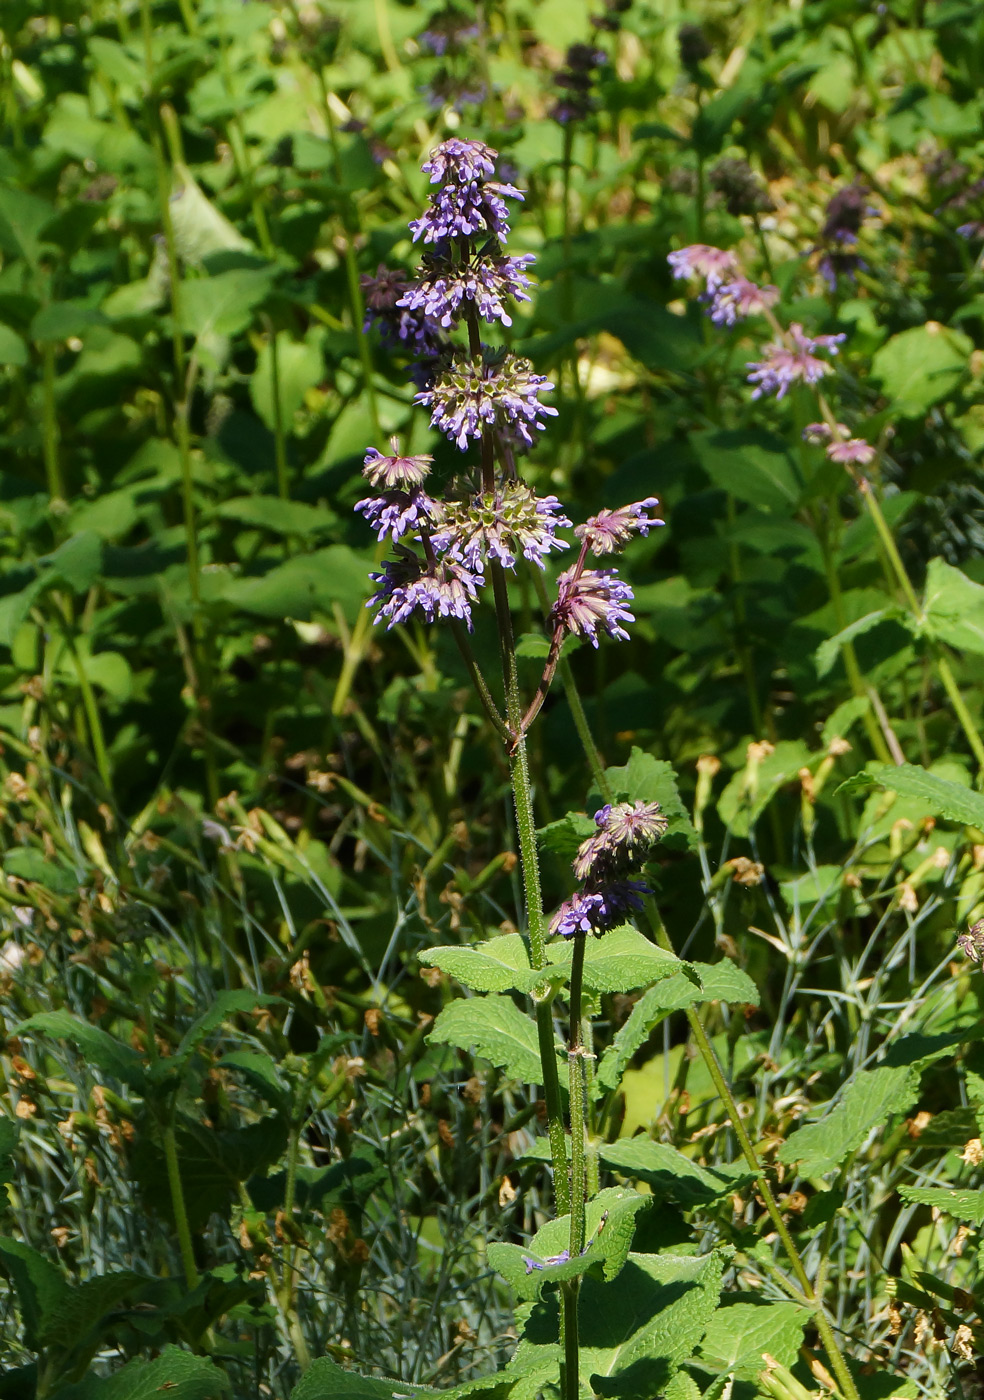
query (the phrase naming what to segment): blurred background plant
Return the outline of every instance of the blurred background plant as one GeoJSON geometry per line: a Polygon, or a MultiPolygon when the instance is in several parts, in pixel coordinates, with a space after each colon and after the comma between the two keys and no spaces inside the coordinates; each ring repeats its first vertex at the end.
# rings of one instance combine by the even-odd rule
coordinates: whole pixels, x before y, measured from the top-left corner
{"type": "MultiPolygon", "coordinates": [[[[288,1395],[312,1356],[441,1387],[489,1375],[516,1347],[509,1292],[485,1264],[488,1240],[523,1240],[542,1223],[541,1106],[509,1067],[426,1039],[455,983],[415,955],[433,943],[472,942],[521,923],[506,766],[448,636],[413,624],[382,639],[363,607],[375,556],[355,516],[363,451],[396,435],[450,476],[455,449],[423,429],[400,344],[374,306],[381,266],[410,274],[425,152],[451,132],[493,140],[526,200],[510,246],[537,254],[534,300],[517,307],[503,339],[557,384],[558,426],[530,456],[530,480],[580,514],[656,494],[668,523],[628,552],[637,621],[629,643],[568,654],[604,763],[642,766],[674,822],[659,865],[658,909],[678,954],[738,962],[748,1003],[712,999],[708,1026],[812,1276],[823,1289],[865,1398],[980,1394],[979,1173],[984,1095],[976,969],[955,940],[984,910],[984,799],[978,791],[984,650],[981,84],[984,18],[971,2],[796,6],[499,0],[481,5],[98,0],[7,4],[1,13],[0,282],[2,877],[0,881],[4,1216],[0,1396],[83,1395],[180,1386],[191,1394],[288,1395]],[[696,242],[732,250],[749,276],[778,288],[781,324],[846,338],[823,384],[837,418],[877,451],[862,473],[892,531],[912,602],[854,478],[801,435],[818,414],[809,388],[752,401],[745,377],[770,334],[760,319],[717,328],[671,272],[666,255],[696,242]]],[[[596,995],[601,1170],[652,1188],[651,1249],[735,1248],[724,1295],[731,1328],[710,1324],[678,1396],[815,1394],[828,1381],[807,1319],[772,1307],[768,1335],[734,1353],[735,1315],[752,1338],[761,1301],[782,1299],[771,1223],[754,1195],[735,1196],[736,1141],[680,1011],[659,1005],[656,989],[596,995]],[[694,1171],[647,1166],[638,1139],[680,1150],[694,1171]]],[[[569,894],[570,812],[587,810],[591,777],[563,691],[550,697],[531,754],[549,908],[569,894]]],[[[542,656],[533,588],[518,620],[534,685],[542,656]]]]}

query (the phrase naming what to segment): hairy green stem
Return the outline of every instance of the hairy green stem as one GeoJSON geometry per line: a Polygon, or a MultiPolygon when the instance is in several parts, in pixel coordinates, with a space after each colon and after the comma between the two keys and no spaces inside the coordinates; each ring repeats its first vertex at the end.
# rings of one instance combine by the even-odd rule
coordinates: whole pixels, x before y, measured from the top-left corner
{"type": "Polygon", "coordinates": [[[200,1278],[195,1261],[191,1234],[181,1179],[173,1118],[163,1125],[163,1142],[168,1182],[179,1245],[186,1282],[189,1290],[194,1290],[198,1285],[200,1278]]]}

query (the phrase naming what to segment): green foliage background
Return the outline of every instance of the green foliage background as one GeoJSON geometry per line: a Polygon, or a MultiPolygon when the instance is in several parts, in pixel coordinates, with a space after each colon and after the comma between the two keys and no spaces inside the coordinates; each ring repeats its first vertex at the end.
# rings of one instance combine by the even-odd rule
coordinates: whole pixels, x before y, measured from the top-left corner
{"type": "MultiPolygon", "coordinates": [[[[558,1278],[522,1264],[559,1253],[543,1168],[533,1031],[506,763],[441,629],[371,630],[363,604],[377,556],[357,515],[363,452],[396,434],[450,477],[457,458],[413,405],[405,360],[362,331],[361,275],[416,262],[406,225],[426,198],[421,157],[452,130],[492,141],[527,192],[513,246],[537,254],[535,297],[502,335],[555,381],[558,416],[527,464],[533,485],[559,495],[575,518],[654,493],[668,521],[625,556],[636,597],[632,641],[569,657],[610,779],[630,796],[661,800],[672,822],[653,876],[672,945],[699,970],[667,976],[651,943],[591,948],[597,1040],[593,1132],[611,1227],[586,1265],[595,1394],[803,1398],[825,1383],[813,1319],[782,1290],[780,1250],[681,1013],[698,1004],[865,1397],[979,1395],[982,1055],[976,974],[954,943],[984,905],[984,802],[977,759],[984,673],[984,373],[980,244],[956,231],[982,215],[984,17],[965,0],[674,5],[635,0],[615,33],[591,29],[594,7],[568,0],[502,0],[472,9],[483,30],[439,57],[419,37],[444,7],[379,0],[5,3],[0,13],[0,599],[2,1158],[0,1397],[119,1400],[145,1395],[382,1396],[467,1386],[531,1396],[548,1383],[558,1278]],[[808,395],[751,403],[743,373],[767,333],[715,330],[667,267],[666,253],[694,240],[734,248],[807,330],[848,332],[833,392],[838,413],[880,450],[871,478],[916,593],[901,590],[855,482],[800,437],[817,409],[808,395]],[[818,269],[829,196],[855,181],[867,191],[857,271],[828,288],[818,269]],[[604,49],[591,116],[566,130],[549,116],[566,45],[591,41],[604,49]],[[637,1344],[605,1287],[619,1267],[655,1370],[608,1370],[637,1344]],[[741,158],[768,199],[755,213],[729,213],[720,164],[741,158]],[[708,55],[682,63],[680,25],[702,25],[708,55]],[[618,1194],[629,1181],[654,1198],[638,1218],[618,1194]],[[942,656],[967,711],[962,723],[938,667],[942,656]]],[[[535,733],[532,759],[549,907],[570,893],[568,862],[596,802],[568,703],[558,690],[535,733]]],[[[537,597],[526,578],[514,597],[526,685],[535,687],[542,648],[537,597]]],[[[494,656],[492,625],[479,621],[475,650],[494,656]]]]}

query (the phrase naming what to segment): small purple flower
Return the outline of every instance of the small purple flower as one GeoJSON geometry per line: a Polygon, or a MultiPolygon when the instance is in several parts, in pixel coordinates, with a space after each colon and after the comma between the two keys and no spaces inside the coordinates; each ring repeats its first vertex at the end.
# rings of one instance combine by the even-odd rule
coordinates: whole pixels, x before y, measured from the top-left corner
{"type": "Polygon", "coordinates": [[[429,566],[404,546],[396,545],[396,558],[385,561],[382,573],[370,573],[370,579],[379,586],[365,606],[379,608],[375,623],[387,618],[389,628],[406,621],[418,608],[429,623],[437,617],[457,618],[472,629],[471,604],[477,596],[477,589],[484,581],[481,575],[468,569],[460,562],[448,557],[429,566]]]}
{"type": "Polygon", "coordinates": [[[509,210],[503,197],[523,199],[523,193],[510,184],[472,181],[466,184],[445,184],[432,198],[430,206],[420,218],[408,222],[415,242],[422,237],[425,243],[437,243],[447,239],[470,237],[478,233],[485,233],[493,237],[501,244],[507,240],[509,232],[509,210]]]}
{"type": "Polygon", "coordinates": [[[367,498],[356,503],[354,510],[361,513],[369,524],[377,533],[377,540],[383,540],[389,533],[394,542],[409,532],[416,533],[427,524],[440,517],[441,507],[420,488],[412,488],[409,492],[400,490],[390,490],[381,495],[367,498]]]}
{"type": "MultiPolygon", "coordinates": [[[[832,436],[832,430],[826,422],[817,422],[806,425],[801,434],[803,440],[811,445],[824,445],[830,441],[832,436]]],[[[839,429],[844,425],[838,425],[839,429]]],[[[846,433],[847,429],[842,429],[846,433]]]]}
{"type": "Polygon", "coordinates": [[[804,334],[802,324],[793,322],[789,329],[788,338],[792,340],[794,348],[781,341],[772,342],[765,347],[765,359],[758,362],[748,362],[748,381],[756,386],[752,395],[753,399],[775,392],[777,399],[782,399],[793,384],[798,381],[812,385],[831,372],[831,366],[813,355],[814,350],[821,349],[831,354],[837,354],[840,343],[846,338],[845,334],[823,335],[811,338],[804,334]]]}
{"type": "Polygon", "coordinates": [[[376,488],[393,489],[412,489],[420,486],[430,471],[434,458],[427,454],[412,456],[399,456],[399,438],[393,437],[390,443],[393,455],[385,456],[373,447],[368,449],[364,461],[363,474],[376,488]]]}
{"type": "Polygon", "coordinates": [[[568,1262],[570,1258],[569,1250],[564,1249],[559,1254],[547,1257],[541,1261],[531,1256],[525,1256],[524,1261],[527,1276],[538,1270],[542,1270],[549,1266],[568,1262]]]}
{"type": "Polygon", "coordinates": [[[559,500],[554,496],[539,498],[523,482],[511,481],[494,494],[479,494],[464,504],[448,508],[445,521],[433,535],[433,548],[463,560],[468,567],[482,572],[485,557],[494,559],[506,568],[514,569],[516,561],[514,550],[518,548],[526,559],[543,569],[545,558],[552,549],[561,550],[568,548],[568,543],[556,537],[556,529],[570,526],[571,522],[562,514],[559,500]]]}
{"type": "Polygon", "coordinates": [[[957,227],[956,232],[962,237],[969,240],[976,238],[984,237],[984,222],[978,221],[971,221],[957,227]]]}
{"type": "Polygon", "coordinates": [[[499,153],[485,143],[478,140],[464,140],[457,138],[450,138],[437,147],[421,166],[421,170],[430,175],[432,185],[450,181],[466,184],[491,178],[495,172],[495,161],[499,153]]]}
{"type": "Polygon", "coordinates": [[[705,278],[708,291],[713,291],[722,283],[738,273],[738,262],[733,252],[702,244],[694,244],[668,254],[667,258],[676,279],[688,279],[698,276],[705,278]]]}
{"type": "Polygon", "coordinates": [[[831,442],[826,449],[826,455],[830,460],[846,466],[856,465],[865,466],[871,463],[876,455],[876,450],[872,445],[861,439],[855,438],[850,438],[845,441],[831,442]]]}
{"type": "Polygon", "coordinates": [[[868,203],[869,189],[856,181],[836,192],[828,202],[818,247],[824,250],[818,267],[830,290],[835,292],[839,273],[852,276],[863,263],[855,251],[859,241],[858,236],[865,218],[878,215],[878,209],[868,203]]]}
{"type": "Polygon", "coordinates": [[[421,47],[441,58],[449,49],[453,52],[464,48],[479,38],[481,31],[480,25],[449,5],[442,11],[431,17],[427,28],[416,37],[421,47]]]}
{"type": "Polygon", "coordinates": [[[630,913],[643,908],[643,896],[653,893],[651,888],[643,882],[634,880],[619,880],[595,890],[577,893],[561,905],[550,922],[550,932],[567,938],[588,933],[598,935],[623,922],[630,913]]]}
{"type": "Polygon", "coordinates": [[[400,301],[412,286],[402,271],[389,269],[380,264],[375,276],[363,275],[361,281],[366,307],[364,330],[369,331],[374,324],[379,327],[383,344],[390,350],[405,348],[418,355],[436,355],[444,349],[446,342],[440,326],[423,312],[407,309],[400,301]]]}
{"type": "Polygon", "coordinates": [[[739,320],[754,314],[760,314],[775,305],[779,298],[779,289],[771,284],[761,286],[743,277],[739,277],[732,281],[717,285],[712,289],[709,282],[707,291],[701,295],[700,300],[705,303],[711,320],[714,324],[732,326],[739,320]]]}
{"type": "Polygon", "coordinates": [[[575,528],[575,536],[584,542],[594,555],[599,557],[622,549],[635,531],[646,537],[651,527],[663,525],[664,521],[657,517],[650,517],[645,513],[658,507],[658,498],[647,498],[639,502],[614,510],[604,509],[581,525],[575,528]]]}
{"type": "Polygon", "coordinates": [[[633,599],[632,588],[619,577],[615,570],[585,570],[579,574],[573,569],[564,572],[557,578],[558,596],[551,613],[551,621],[555,627],[559,625],[572,634],[586,637],[594,647],[598,647],[598,627],[602,628],[612,638],[628,641],[628,634],[619,624],[634,621],[634,616],[623,606],[633,599]]]}
{"type": "Polygon", "coordinates": [[[483,424],[492,428],[513,427],[527,446],[533,445],[532,432],[544,430],[543,415],[557,416],[557,409],[539,402],[539,394],[555,387],[544,376],[534,373],[528,360],[509,355],[487,359],[479,366],[460,352],[437,374],[433,384],[416,395],[414,400],[431,408],[431,425],[443,432],[462,450],[466,449],[469,438],[480,438],[483,424]]]}
{"type": "Polygon", "coordinates": [[[465,266],[453,267],[443,260],[425,257],[420,278],[403,293],[397,305],[422,313],[428,320],[450,329],[460,318],[462,302],[473,301],[481,316],[489,322],[499,320],[508,327],[513,323],[505,308],[504,299],[509,296],[521,301],[530,301],[525,289],[531,284],[524,269],[536,259],[532,254],[506,257],[482,257],[465,266]]]}

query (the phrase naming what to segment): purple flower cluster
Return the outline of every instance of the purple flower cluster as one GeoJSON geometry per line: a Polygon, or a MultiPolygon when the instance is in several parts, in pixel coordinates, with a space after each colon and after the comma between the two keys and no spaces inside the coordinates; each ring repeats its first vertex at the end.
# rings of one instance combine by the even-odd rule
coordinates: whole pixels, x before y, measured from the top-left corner
{"type": "Polygon", "coordinates": [[[484,428],[497,429],[512,426],[524,444],[532,446],[534,432],[544,430],[543,415],[557,416],[557,409],[540,403],[538,395],[555,387],[546,377],[535,373],[529,361],[511,355],[499,356],[485,355],[479,365],[464,352],[456,352],[438,371],[433,383],[415,395],[415,402],[431,408],[431,425],[446,434],[462,450],[466,449],[469,439],[480,439],[484,428]]]}
{"type": "Polygon", "coordinates": [[[634,621],[634,615],[624,606],[633,600],[633,589],[612,570],[585,570],[576,568],[562,572],[557,581],[558,595],[550,616],[555,627],[577,636],[585,636],[597,650],[599,628],[615,639],[628,640],[628,634],[620,623],[634,621]]]}
{"type": "Polygon", "coordinates": [[[847,467],[869,465],[877,455],[875,447],[860,438],[851,437],[849,430],[844,424],[838,423],[833,427],[827,423],[810,423],[803,429],[802,436],[805,441],[813,445],[822,445],[826,447],[826,456],[831,460],[847,467]]]}
{"type": "Polygon", "coordinates": [[[513,324],[503,300],[510,296],[519,301],[530,301],[526,289],[531,284],[525,270],[535,259],[532,254],[474,258],[467,264],[457,267],[449,266],[445,259],[424,257],[421,274],[415,283],[404,290],[396,305],[417,313],[425,324],[433,324],[448,329],[457,324],[462,314],[462,304],[469,301],[477,307],[480,316],[489,322],[498,320],[508,327],[513,324]]]}
{"type": "Polygon", "coordinates": [[[878,215],[878,209],[869,203],[869,188],[856,181],[835,192],[828,203],[818,246],[822,252],[819,269],[831,292],[836,290],[838,276],[842,274],[852,277],[863,263],[856,251],[864,218],[878,215]]]}
{"type": "Polygon", "coordinates": [[[806,335],[801,324],[794,321],[781,340],[772,341],[765,348],[765,359],[755,362],[748,362],[748,381],[756,386],[752,395],[753,399],[773,393],[781,400],[793,384],[800,382],[813,386],[833,370],[831,365],[812,354],[818,349],[835,356],[846,337],[844,333],[811,337],[806,335]]]}
{"type": "Polygon", "coordinates": [[[514,185],[493,181],[495,153],[486,143],[452,138],[441,145],[422,166],[423,171],[430,174],[432,183],[441,186],[432,196],[429,207],[420,219],[412,220],[409,225],[415,242],[422,237],[427,244],[441,244],[447,240],[470,239],[479,232],[504,244],[509,233],[507,197],[522,200],[524,195],[514,185]]]}
{"type": "Polygon", "coordinates": [[[594,71],[606,62],[607,56],[603,50],[584,43],[573,43],[567,50],[565,64],[554,76],[554,83],[561,91],[561,95],[550,111],[551,118],[563,126],[584,119],[595,109],[596,103],[591,91],[594,71]]]}
{"type": "Polygon", "coordinates": [[[569,549],[567,542],[557,538],[556,529],[571,526],[571,521],[562,514],[561,505],[556,496],[538,498],[528,486],[519,481],[506,481],[495,493],[479,493],[463,504],[446,507],[443,522],[431,538],[436,550],[449,552],[477,572],[483,572],[485,558],[493,559],[506,568],[515,569],[517,551],[543,570],[550,550],[569,549]]]}
{"type": "Polygon", "coordinates": [[[412,287],[402,270],[387,269],[382,263],[374,276],[362,275],[361,282],[366,308],[364,330],[368,331],[373,325],[378,326],[383,344],[390,350],[402,349],[414,355],[432,357],[439,355],[447,345],[440,323],[419,306],[409,306],[404,299],[412,287]]]}
{"type": "Polygon", "coordinates": [[[608,803],[595,813],[596,833],[581,844],[573,865],[574,873],[584,887],[561,905],[551,922],[551,932],[567,937],[590,933],[598,935],[624,921],[630,913],[643,907],[643,897],[652,892],[645,882],[630,877],[645,861],[653,847],[665,835],[668,824],[658,803],[635,802],[608,803]]]}
{"type": "Polygon", "coordinates": [[[581,525],[575,528],[575,536],[582,541],[595,556],[599,557],[622,549],[635,532],[647,537],[650,528],[665,524],[660,518],[648,516],[647,512],[660,506],[657,498],[647,498],[642,501],[614,510],[604,509],[581,525]]]}
{"type": "Polygon", "coordinates": [[[381,573],[370,573],[370,579],[379,586],[366,605],[379,608],[375,623],[387,618],[389,627],[407,621],[418,609],[429,623],[438,618],[452,618],[463,622],[471,629],[471,603],[475,600],[478,588],[484,581],[482,576],[449,556],[441,560],[423,561],[412,551],[401,545],[396,546],[396,557],[385,562],[381,573]]]}
{"type": "Polygon", "coordinates": [[[712,322],[717,325],[733,326],[739,319],[769,311],[779,299],[779,289],[771,285],[760,286],[742,275],[735,253],[730,250],[719,249],[709,245],[695,244],[670,253],[667,258],[675,277],[688,280],[698,276],[705,280],[705,289],[699,299],[706,308],[712,322]]]}

